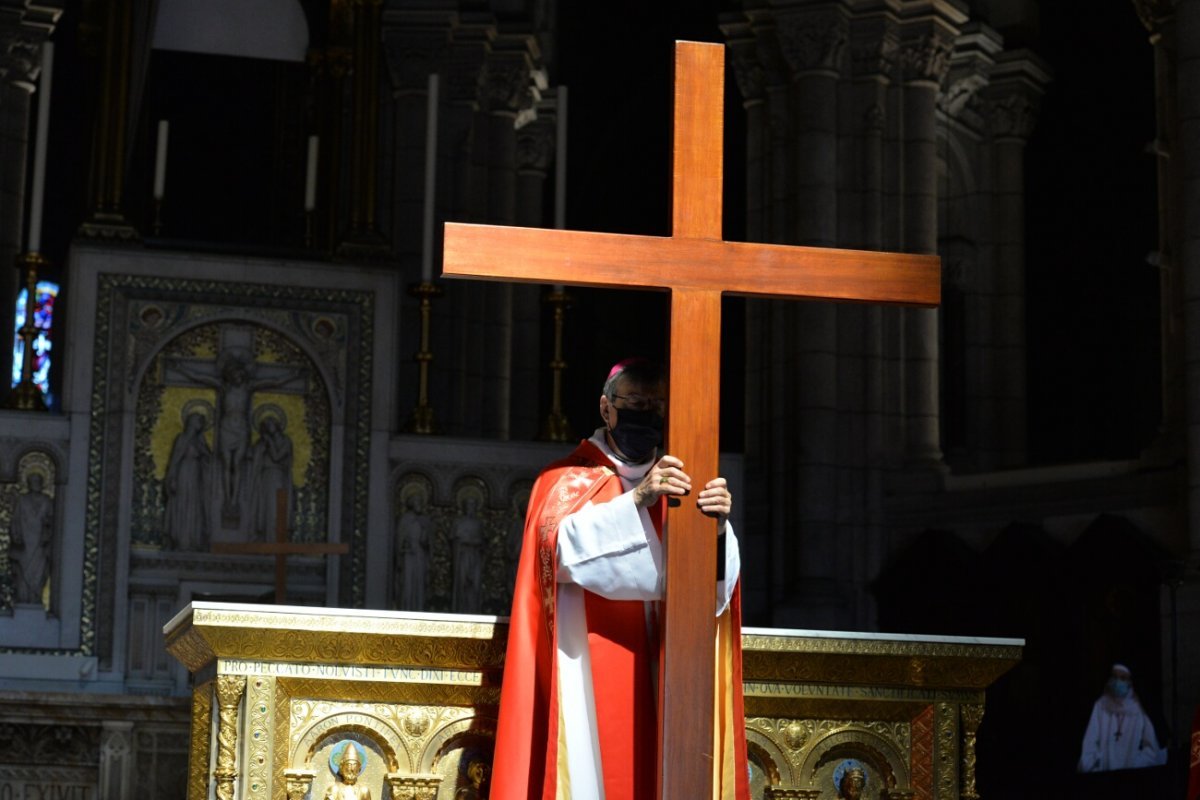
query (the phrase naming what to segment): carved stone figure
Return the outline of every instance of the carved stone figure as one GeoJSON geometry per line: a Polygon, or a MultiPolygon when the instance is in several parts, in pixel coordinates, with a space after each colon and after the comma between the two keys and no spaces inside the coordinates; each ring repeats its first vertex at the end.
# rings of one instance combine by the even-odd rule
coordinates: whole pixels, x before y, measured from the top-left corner
{"type": "Polygon", "coordinates": [[[14,505],[10,537],[10,558],[14,569],[14,603],[42,603],[42,591],[49,577],[51,563],[53,502],[51,497],[43,492],[43,476],[32,471],[26,479],[27,491],[19,495],[14,505]]]}
{"type": "Polygon", "coordinates": [[[255,362],[235,348],[223,350],[218,359],[218,375],[211,375],[181,362],[176,367],[181,374],[195,382],[215,389],[219,398],[216,447],[221,463],[221,488],[224,514],[236,516],[244,478],[242,470],[250,445],[251,403],[254,394],[259,391],[283,385],[298,375],[299,371],[294,369],[273,377],[254,378],[255,362]]]}
{"type": "Polygon", "coordinates": [[[422,491],[410,493],[406,501],[406,507],[397,522],[395,540],[396,561],[394,574],[396,578],[394,593],[398,608],[406,610],[423,610],[425,606],[426,587],[429,559],[429,549],[432,520],[426,512],[426,496],[422,491]]]}
{"type": "Polygon", "coordinates": [[[462,502],[462,513],[455,522],[451,534],[453,549],[453,586],[452,607],[455,612],[464,613],[480,611],[480,587],[485,539],[483,522],[479,515],[479,498],[469,494],[462,502]]]}
{"type": "Polygon", "coordinates": [[[185,418],[183,430],[176,436],[172,447],[164,482],[166,502],[165,526],[167,546],[179,550],[193,550],[206,548],[209,540],[209,474],[212,452],[204,438],[208,422],[201,412],[192,412],[185,418]]]}
{"type": "Polygon", "coordinates": [[[244,505],[243,528],[258,538],[272,538],[276,532],[277,520],[277,497],[280,490],[285,493],[287,514],[286,529],[290,530],[294,490],[292,477],[293,461],[293,444],[277,417],[267,415],[259,424],[259,438],[250,451],[250,473],[244,505]]]}
{"type": "Polygon", "coordinates": [[[368,787],[357,781],[365,764],[366,753],[361,746],[351,740],[345,740],[336,746],[331,756],[331,766],[334,770],[336,778],[335,783],[328,787],[324,795],[324,800],[371,800],[371,794],[368,787]]]}

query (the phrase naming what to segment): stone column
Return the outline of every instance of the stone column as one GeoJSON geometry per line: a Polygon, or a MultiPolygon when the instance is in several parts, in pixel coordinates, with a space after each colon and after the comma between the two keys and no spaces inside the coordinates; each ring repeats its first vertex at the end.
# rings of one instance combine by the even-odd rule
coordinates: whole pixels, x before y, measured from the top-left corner
{"type": "Polygon", "coordinates": [[[1179,0],[1176,8],[1177,74],[1176,96],[1179,127],[1177,164],[1173,165],[1180,182],[1178,271],[1182,281],[1182,329],[1184,372],[1184,405],[1186,412],[1187,499],[1190,558],[1194,565],[1200,566],[1200,0],[1179,0]]]}
{"type": "MultiPolygon", "coordinates": [[[[530,48],[537,46],[522,36],[504,36],[496,41],[487,64],[484,101],[487,110],[486,127],[486,222],[511,226],[516,220],[517,182],[517,134],[515,126],[518,111],[528,104],[531,68],[530,48]]],[[[512,390],[514,287],[513,283],[489,283],[484,288],[486,299],[482,310],[486,318],[480,372],[483,377],[482,398],[488,399],[481,411],[482,426],[481,433],[486,438],[509,440],[512,390]]]]}
{"type": "Polygon", "coordinates": [[[353,46],[350,184],[349,197],[349,229],[338,251],[343,255],[361,258],[379,257],[387,253],[386,241],[377,226],[378,184],[377,165],[379,126],[379,68],[382,0],[353,0],[353,46]]]}
{"type": "MultiPolygon", "coordinates": [[[[4,55],[0,60],[0,143],[0,330],[10,331],[14,330],[15,298],[23,276],[20,267],[14,267],[16,258],[24,249],[26,233],[26,171],[31,149],[28,139],[31,113],[31,93],[35,90],[40,54],[39,42],[28,33],[19,29],[0,32],[0,50],[4,55]]],[[[6,366],[11,363],[11,345],[0,362],[6,366]]]]}
{"type": "MultiPolygon", "coordinates": [[[[541,319],[544,312],[540,298],[545,287],[518,284],[513,287],[513,339],[510,437],[516,440],[531,440],[537,435],[550,405],[550,380],[541,380],[546,366],[540,350],[541,319]]],[[[536,120],[522,127],[517,134],[516,158],[517,178],[515,223],[520,226],[541,227],[549,224],[544,206],[544,192],[550,164],[555,152],[556,122],[555,100],[543,100],[536,120]]],[[[572,335],[568,324],[564,336],[572,335]]]]}
{"type": "Polygon", "coordinates": [[[123,800],[133,796],[134,786],[132,780],[134,755],[133,722],[107,720],[102,723],[101,739],[99,749],[100,758],[99,773],[99,800],[123,800]]]}
{"type": "MultiPolygon", "coordinates": [[[[836,580],[838,533],[838,404],[839,376],[838,307],[832,303],[786,304],[780,315],[784,322],[782,345],[795,370],[788,388],[790,412],[799,419],[797,436],[781,457],[789,461],[783,471],[794,476],[793,492],[778,497],[793,497],[788,528],[800,534],[793,573],[786,582],[793,585],[799,578],[802,613],[809,624],[837,624],[832,608],[837,605],[836,580]]],[[[791,100],[794,126],[791,144],[795,158],[796,216],[789,227],[791,244],[832,247],[837,244],[838,174],[844,167],[838,160],[838,84],[848,36],[848,19],[840,3],[823,3],[778,16],[781,50],[792,71],[791,100]]]]}
{"type": "Polygon", "coordinates": [[[139,235],[124,215],[124,202],[128,125],[133,54],[133,0],[111,0],[106,6],[100,68],[100,96],[97,106],[98,111],[92,145],[89,217],[81,227],[80,234],[87,237],[108,239],[135,240],[139,235]]]}
{"type": "Polygon", "coordinates": [[[991,295],[990,351],[986,358],[990,374],[984,379],[990,388],[988,420],[978,420],[981,427],[986,426],[987,438],[980,442],[979,464],[986,468],[1012,468],[1026,463],[1027,417],[1025,314],[1025,208],[1024,161],[1025,145],[1034,127],[1037,106],[1050,75],[1031,54],[1020,51],[1000,54],[993,68],[988,92],[992,140],[994,235],[996,246],[991,295]]]}
{"type": "MultiPolygon", "coordinates": [[[[1176,162],[1181,158],[1191,157],[1182,150],[1188,144],[1180,135],[1178,70],[1180,53],[1175,16],[1175,0],[1134,0],[1133,4],[1149,35],[1155,62],[1156,136],[1154,147],[1157,169],[1158,231],[1157,266],[1160,278],[1160,326],[1162,389],[1162,416],[1156,441],[1144,455],[1159,463],[1176,463],[1184,454],[1185,382],[1184,365],[1184,281],[1179,257],[1181,200],[1186,196],[1181,193],[1183,175],[1176,162]]],[[[1190,43],[1183,43],[1186,51],[1194,46],[1190,43]]]]}
{"type": "MultiPolygon", "coordinates": [[[[929,3],[924,16],[904,25],[901,35],[903,142],[903,250],[915,253],[936,253],[938,240],[936,106],[941,83],[948,68],[955,32],[944,18],[934,15],[940,12],[956,14],[960,24],[966,16],[940,4],[929,3]]],[[[906,460],[915,466],[936,467],[941,464],[939,413],[938,313],[936,309],[908,309],[904,311],[906,439],[906,460]]]]}
{"type": "MultiPolygon", "coordinates": [[[[873,14],[852,19],[852,119],[856,132],[855,206],[858,225],[854,239],[841,244],[873,250],[884,250],[885,165],[884,152],[889,88],[892,84],[897,46],[892,18],[873,14]]],[[[850,463],[861,468],[859,479],[862,500],[855,512],[861,526],[862,541],[855,543],[848,573],[860,588],[878,575],[887,549],[883,521],[883,476],[889,459],[885,420],[890,408],[886,392],[884,314],[896,314],[877,305],[868,305],[859,309],[862,345],[858,361],[861,374],[861,449],[850,456],[850,463]]],[[[856,629],[871,630],[877,622],[873,603],[863,601],[867,594],[860,590],[854,593],[859,605],[852,620],[856,629]]]]}
{"type": "MultiPolygon", "coordinates": [[[[762,481],[766,460],[759,455],[770,434],[770,419],[766,409],[769,402],[765,373],[769,354],[758,344],[766,334],[766,318],[775,305],[767,301],[746,299],[745,327],[747,344],[743,367],[745,386],[745,433],[748,473],[757,477],[749,481],[741,501],[746,522],[741,538],[745,565],[755,565],[755,583],[767,590],[743,596],[743,608],[752,609],[771,605],[778,569],[773,566],[784,559],[785,549],[771,535],[771,499],[774,495],[762,481]]],[[[772,240],[770,193],[772,189],[769,164],[774,156],[768,86],[781,86],[784,67],[780,56],[770,60],[778,67],[772,70],[766,47],[775,41],[769,25],[753,23],[754,16],[749,13],[740,16],[730,15],[723,20],[722,29],[727,39],[731,67],[741,93],[746,114],[746,239],[762,243],[772,240]]],[[[774,96],[783,94],[776,88],[774,96]]]]}

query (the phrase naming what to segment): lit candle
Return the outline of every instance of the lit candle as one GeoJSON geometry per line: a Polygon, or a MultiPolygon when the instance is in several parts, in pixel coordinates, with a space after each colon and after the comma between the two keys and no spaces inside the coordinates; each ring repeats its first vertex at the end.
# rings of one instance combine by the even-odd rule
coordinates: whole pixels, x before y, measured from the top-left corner
{"type": "MultiPolygon", "coordinates": [[[[555,170],[555,228],[565,230],[566,196],[567,140],[567,117],[568,91],[566,86],[558,86],[557,91],[555,170]]],[[[560,284],[553,285],[553,291],[561,294],[564,290],[564,286],[560,284]]]]}
{"type": "Polygon", "coordinates": [[[161,201],[164,196],[165,184],[166,162],[168,148],[169,128],[169,121],[164,119],[158,121],[153,191],[153,199],[161,201]]]}
{"type": "Polygon", "coordinates": [[[305,212],[312,212],[315,208],[319,145],[319,137],[311,134],[308,138],[304,207],[305,212]]]}
{"type": "Polygon", "coordinates": [[[428,81],[426,143],[423,234],[421,276],[424,283],[432,282],[433,243],[434,239],[434,212],[436,177],[437,129],[439,78],[438,74],[430,74],[428,81]]]}
{"type": "Polygon", "coordinates": [[[43,214],[45,186],[45,172],[52,79],[53,43],[47,40],[42,46],[42,62],[38,89],[39,95],[34,164],[28,244],[28,252],[39,252],[43,214]]]}

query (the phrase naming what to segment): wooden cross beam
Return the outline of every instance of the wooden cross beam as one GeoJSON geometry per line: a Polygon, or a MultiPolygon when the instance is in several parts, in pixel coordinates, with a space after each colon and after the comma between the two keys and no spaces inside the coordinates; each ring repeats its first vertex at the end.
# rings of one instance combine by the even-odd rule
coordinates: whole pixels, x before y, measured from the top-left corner
{"type": "MultiPolygon", "coordinates": [[[[721,294],[856,301],[932,306],[940,301],[940,270],[937,256],[722,242],[722,191],[724,48],[719,45],[677,42],[675,53],[672,237],[655,237],[446,223],[443,273],[447,276],[614,287],[658,288],[670,292],[670,336],[668,452],[682,459],[688,474],[701,483],[717,475],[719,412],[718,402],[721,294]]],[[[660,672],[659,798],[711,798],[713,730],[713,600],[716,553],[714,522],[686,504],[670,511],[664,540],[666,552],[665,624],[660,672]]]]}
{"type": "Polygon", "coordinates": [[[288,515],[288,498],[286,489],[279,489],[276,493],[276,529],[274,542],[235,543],[213,543],[211,552],[219,554],[260,554],[273,555],[275,559],[275,604],[280,605],[287,603],[287,579],[286,556],[291,555],[319,555],[344,554],[349,552],[349,545],[345,543],[333,543],[325,542],[313,543],[291,542],[287,525],[288,515]]]}

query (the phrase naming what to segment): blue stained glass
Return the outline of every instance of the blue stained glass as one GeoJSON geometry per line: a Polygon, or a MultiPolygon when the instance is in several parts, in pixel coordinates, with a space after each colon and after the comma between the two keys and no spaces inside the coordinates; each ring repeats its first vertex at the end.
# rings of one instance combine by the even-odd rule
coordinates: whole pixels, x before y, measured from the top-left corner
{"type": "MultiPolygon", "coordinates": [[[[33,320],[37,333],[33,342],[34,357],[32,379],[44,395],[48,404],[51,398],[49,380],[52,343],[50,339],[54,308],[59,290],[58,284],[48,281],[39,281],[36,287],[35,301],[33,309],[33,320]]],[[[27,289],[23,288],[18,293],[15,318],[12,380],[11,385],[15,386],[20,382],[24,355],[24,341],[21,335],[21,330],[26,320],[27,289]]]]}

